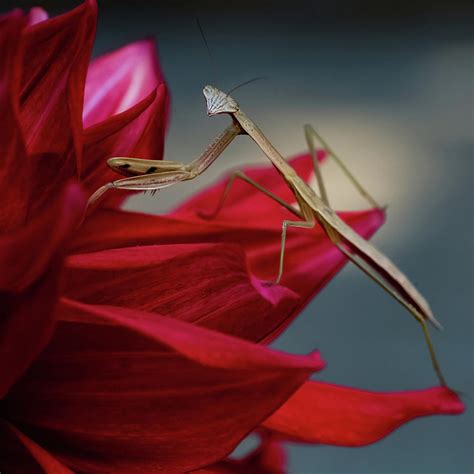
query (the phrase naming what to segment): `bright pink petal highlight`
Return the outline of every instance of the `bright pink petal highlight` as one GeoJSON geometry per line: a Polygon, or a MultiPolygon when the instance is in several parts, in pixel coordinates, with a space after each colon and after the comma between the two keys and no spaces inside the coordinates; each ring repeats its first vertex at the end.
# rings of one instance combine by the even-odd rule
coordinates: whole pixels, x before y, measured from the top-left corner
{"type": "Polygon", "coordinates": [[[28,26],[32,26],[36,24],[44,21],[48,19],[48,14],[43,8],[39,7],[34,7],[30,9],[30,10],[27,17],[28,25],[28,26]]]}
{"type": "MultiPolygon", "coordinates": [[[[90,65],[86,85],[86,95],[83,120],[86,128],[84,138],[84,158],[85,164],[82,176],[85,185],[91,193],[107,182],[119,178],[106,164],[107,159],[116,156],[129,156],[157,160],[163,158],[164,138],[167,126],[169,110],[169,95],[158,63],[156,49],[153,41],[150,39],[130,44],[118,50],[95,59],[90,65]]],[[[114,192],[105,197],[102,205],[117,207],[129,193],[114,192]]]]}
{"type": "Polygon", "coordinates": [[[93,60],[89,67],[86,82],[83,116],[84,127],[86,128],[131,108],[148,96],[160,83],[164,82],[158,63],[156,49],[153,40],[145,40],[130,44],[111,53],[105,54],[93,60]]]}

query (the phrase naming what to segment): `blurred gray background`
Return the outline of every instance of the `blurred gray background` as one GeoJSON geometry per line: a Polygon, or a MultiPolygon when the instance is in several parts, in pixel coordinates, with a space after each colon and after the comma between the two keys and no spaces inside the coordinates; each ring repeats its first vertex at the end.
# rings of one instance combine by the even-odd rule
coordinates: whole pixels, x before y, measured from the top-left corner
{"type": "MultiPolygon", "coordinates": [[[[462,392],[468,412],[461,417],[437,417],[420,419],[405,426],[375,445],[356,449],[321,446],[290,446],[290,472],[296,474],[374,473],[465,474],[474,472],[473,447],[473,264],[472,65],[472,15],[467,2],[418,1],[389,3],[372,1],[350,2],[243,2],[131,2],[99,1],[99,23],[95,51],[96,55],[149,35],[156,36],[163,68],[172,93],[172,117],[166,148],[166,159],[188,161],[197,156],[222,127],[226,118],[207,118],[200,89],[211,82],[226,90],[257,75],[269,78],[249,85],[234,94],[244,109],[260,125],[281,152],[288,156],[305,150],[302,124],[314,123],[380,202],[389,204],[387,223],[373,241],[393,259],[426,295],[446,330],[433,336],[449,385],[462,392]],[[195,22],[197,12],[212,53],[211,62],[195,22]]],[[[274,345],[281,349],[305,354],[318,346],[328,363],[323,380],[373,390],[397,390],[425,388],[436,384],[420,330],[405,311],[352,266],[347,266],[274,345]]],[[[134,197],[127,207],[160,213],[239,163],[265,163],[263,156],[249,141],[241,139],[200,179],[161,193],[159,199],[134,197]]],[[[365,204],[331,164],[324,170],[334,208],[362,208],[365,204]]],[[[63,12],[78,3],[69,1],[42,2],[51,13],[63,12]]],[[[1,1],[2,11],[17,5],[28,7],[37,3],[1,1]]]]}

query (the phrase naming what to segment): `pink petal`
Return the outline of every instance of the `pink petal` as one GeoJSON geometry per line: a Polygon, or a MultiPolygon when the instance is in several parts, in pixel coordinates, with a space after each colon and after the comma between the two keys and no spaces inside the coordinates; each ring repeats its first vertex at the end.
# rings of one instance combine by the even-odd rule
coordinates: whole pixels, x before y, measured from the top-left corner
{"type": "MultiPolygon", "coordinates": [[[[169,105],[169,99],[166,86],[162,83],[141,101],[128,110],[95,125],[85,131],[84,140],[84,160],[85,164],[82,176],[82,180],[91,193],[104,184],[120,177],[107,166],[107,159],[114,156],[130,156],[157,160],[163,158],[164,142],[164,137],[167,125],[169,105]]],[[[129,193],[119,192],[109,194],[101,204],[117,207],[129,193]]]]}
{"type": "Polygon", "coordinates": [[[28,25],[28,26],[32,26],[36,24],[44,21],[48,19],[48,14],[43,8],[39,7],[34,7],[30,9],[30,10],[27,17],[28,25]]]}
{"type": "Polygon", "coordinates": [[[283,286],[265,286],[254,276],[249,274],[244,254],[240,246],[228,244],[185,244],[181,245],[163,245],[135,247],[97,252],[69,257],[65,276],[64,295],[91,304],[111,305],[158,313],[253,341],[258,341],[275,327],[279,327],[298,302],[299,296],[283,286]]]}
{"type": "Polygon", "coordinates": [[[83,116],[84,128],[87,128],[131,108],[144,99],[160,84],[165,82],[158,63],[156,50],[153,40],[149,39],[130,44],[115,51],[98,57],[91,62],[87,75],[83,116]]]}
{"type": "MultiPolygon", "coordinates": [[[[104,184],[120,177],[105,164],[108,158],[115,156],[130,156],[157,160],[163,157],[164,139],[169,113],[169,97],[159,65],[154,41],[149,39],[130,44],[116,51],[99,57],[92,62],[88,71],[83,119],[86,130],[84,138],[85,143],[84,154],[85,165],[82,177],[85,185],[91,193],[104,184]]],[[[118,192],[109,194],[100,204],[117,207],[129,193],[118,192]]]]}
{"type": "Polygon", "coordinates": [[[280,405],[301,385],[311,372],[322,368],[322,362],[318,355],[294,356],[278,352],[212,331],[168,318],[115,307],[96,307],[65,301],[61,309],[62,316],[50,344],[3,402],[2,409],[12,423],[21,425],[24,432],[72,469],[91,473],[162,473],[183,472],[216,462],[232,451],[241,439],[280,405]]]}
{"type": "Polygon", "coordinates": [[[438,387],[415,391],[384,393],[366,391],[319,382],[306,382],[286,403],[263,423],[264,427],[283,438],[300,442],[318,443],[345,446],[361,446],[375,442],[386,436],[401,425],[418,417],[442,414],[456,415],[464,412],[464,407],[458,396],[448,388],[438,387]]]}

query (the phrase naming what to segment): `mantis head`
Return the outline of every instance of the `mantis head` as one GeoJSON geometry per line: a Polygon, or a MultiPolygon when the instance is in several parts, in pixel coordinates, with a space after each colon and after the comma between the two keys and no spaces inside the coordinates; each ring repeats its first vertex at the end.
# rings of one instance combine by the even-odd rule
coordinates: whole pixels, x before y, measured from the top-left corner
{"type": "Polygon", "coordinates": [[[238,111],[239,107],[236,101],[232,97],[213,86],[208,85],[203,88],[203,93],[205,97],[207,105],[207,112],[208,116],[224,113],[233,113],[238,111]]]}

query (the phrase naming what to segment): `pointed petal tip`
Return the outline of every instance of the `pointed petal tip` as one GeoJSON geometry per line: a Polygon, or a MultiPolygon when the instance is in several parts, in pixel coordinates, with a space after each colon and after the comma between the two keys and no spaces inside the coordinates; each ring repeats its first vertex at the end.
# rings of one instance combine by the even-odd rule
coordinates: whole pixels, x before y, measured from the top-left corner
{"type": "Polygon", "coordinates": [[[459,394],[455,391],[447,387],[434,387],[434,392],[435,396],[433,400],[439,410],[439,413],[456,415],[457,414],[462,414],[465,410],[465,406],[461,399],[459,394]]]}
{"type": "Polygon", "coordinates": [[[27,17],[28,25],[28,26],[32,26],[48,19],[49,17],[47,12],[41,7],[34,7],[29,10],[27,17]]]}
{"type": "Polygon", "coordinates": [[[308,358],[309,356],[314,362],[316,366],[317,364],[317,369],[315,370],[319,371],[322,370],[326,368],[327,364],[326,360],[323,359],[319,350],[316,349],[314,350],[308,354],[308,358]]]}
{"type": "Polygon", "coordinates": [[[256,291],[264,298],[274,306],[278,305],[282,300],[287,299],[297,299],[298,295],[294,291],[287,287],[279,284],[268,284],[268,282],[251,275],[250,278],[252,284],[256,291]]]}

